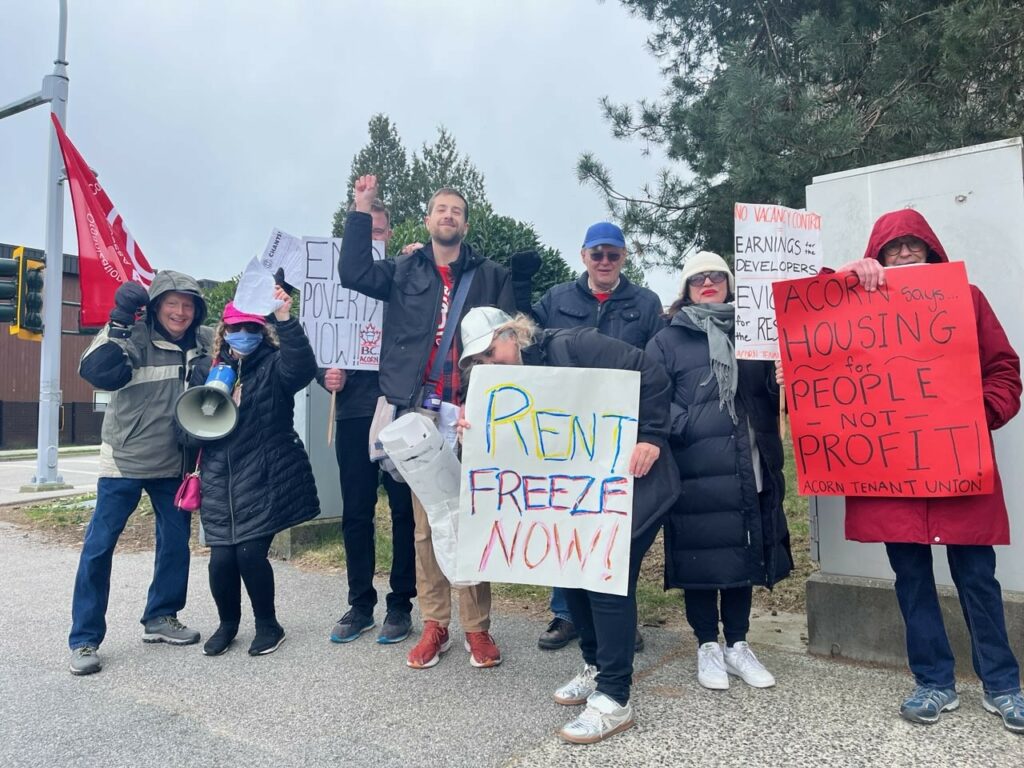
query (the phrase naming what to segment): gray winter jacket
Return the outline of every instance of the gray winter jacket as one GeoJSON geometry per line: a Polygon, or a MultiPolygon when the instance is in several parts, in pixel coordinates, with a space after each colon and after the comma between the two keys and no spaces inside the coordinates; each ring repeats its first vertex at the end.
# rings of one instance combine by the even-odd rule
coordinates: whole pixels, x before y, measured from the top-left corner
{"type": "Polygon", "coordinates": [[[95,387],[112,393],[104,418],[101,435],[100,476],[141,479],[179,477],[183,468],[183,452],[176,438],[173,410],[177,397],[185,388],[198,360],[208,356],[213,339],[212,329],[202,326],[207,309],[196,280],[178,272],[162,271],[157,274],[149,290],[150,300],[144,319],[136,322],[127,338],[112,338],[109,324],[103,328],[80,359],[79,374],[95,387]],[[196,305],[195,320],[183,338],[177,341],[168,340],[155,320],[157,307],[162,296],[170,291],[192,295],[196,305]]]}

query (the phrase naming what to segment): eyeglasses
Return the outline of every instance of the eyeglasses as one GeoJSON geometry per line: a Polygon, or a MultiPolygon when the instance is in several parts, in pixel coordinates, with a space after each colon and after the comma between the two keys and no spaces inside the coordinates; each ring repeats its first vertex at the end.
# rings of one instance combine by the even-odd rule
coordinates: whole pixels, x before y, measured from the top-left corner
{"type": "Polygon", "coordinates": [[[724,282],[728,279],[727,273],[722,271],[705,271],[689,276],[686,281],[689,286],[698,287],[704,284],[708,278],[712,284],[720,284],[724,282]]]}
{"type": "Polygon", "coordinates": [[[591,250],[589,255],[590,259],[596,262],[600,262],[606,258],[611,264],[619,261],[623,256],[623,252],[613,251],[603,251],[591,250]]]}
{"type": "Polygon", "coordinates": [[[905,246],[911,253],[918,254],[924,252],[927,247],[926,243],[918,238],[910,236],[895,239],[884,245],[882,249],[883,255],[887,257],[893,257],[899,255],[905,246]]]}
{"type": "Polygon", "coordinates": [[[231,332],[243,331],[251,333],[262,333],[262,326],[256,323],[246,322],[242,323],[234,324],[225,324],[225,331],[230,333],[231,332]]]}

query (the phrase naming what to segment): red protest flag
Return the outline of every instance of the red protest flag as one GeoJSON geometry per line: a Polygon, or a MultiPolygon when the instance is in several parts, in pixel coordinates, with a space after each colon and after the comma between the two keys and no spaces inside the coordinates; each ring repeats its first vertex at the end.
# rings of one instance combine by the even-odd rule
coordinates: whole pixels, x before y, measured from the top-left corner
{"type": "Polygon", "coordinates": [[[63,156],[71,194],[78,240],[81,299],[80,323],[83,327],[104,325],[114,302],[114,294],[120,284],[127,281],[138,282],[148,289],[154,277],[154,272],[126,227],[121,217],[84,159],[64,132],[57,117],[51,114],[63,156]]]}
{"type": "Polygon", "coordinates": [[[994,481],[992,449],[984,408],[975,312],[963,262],[886,269],[886,284],[873,292],[864,291],[853,273],[845,272],[798,280],[775,282],[773,288],[800,494],[931,497],[991,494],[994,481]]]}

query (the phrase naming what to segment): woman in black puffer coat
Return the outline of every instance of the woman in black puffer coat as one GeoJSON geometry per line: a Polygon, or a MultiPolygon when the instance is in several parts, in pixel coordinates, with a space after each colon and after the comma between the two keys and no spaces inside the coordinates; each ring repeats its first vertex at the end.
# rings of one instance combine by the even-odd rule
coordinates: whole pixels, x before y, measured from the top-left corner
{"type": "Polygon", "coordinates": [[[733,346],[735,309],[731,302],[734,279],[723,259],[715,254],[701,252],[684,264],[682,294],[670,310],[670,324],[648,343],[647,354],[664,365],[673,383],[671,446],[680,472],[682,491],[666,522],[666,588],[684,588],[686,616],[698,640],[698,682],[708,689],[728,689],[730,673],[756,688],[774,685],[774,677],[760,664],[746,643],[753,585],[771,586],[792,571],[788,529],[782,505],[785,493],[782,445],[778,428],[779,390],[771,361],[736,360],[733,346]],[[719,646],[719,616],[723,626],[726,648],[719,646]]]}
{"type": "Polygon", "coordinates": [[[201,518],[207,543],[211,548],[209,571],[211,589],[218,609],[220,625],[204,646],[205,655],[218,655],[227,650],[238,630],[241,613],[241,582],[245,584],[254,611],[256,633],[248,653],[255,656],[274,652],[284,639],[284,630],[276,620],[273,571],[267,555],[274,534],[319,515],[319,503],[309,458],[293,427],[294,395],[312,381],[317,371],[316,359],[299,321],[289,318],[290,297],[278,287],[275,296],[285,302],[276,312],[276,334],[261,316],[242,313],[229,302],[215,335],[213,364],[228,363],[237,373],[233,396],[238,407],[238,424],[226,438],[205,444],[201,458],[202,480],[201,518]]]}

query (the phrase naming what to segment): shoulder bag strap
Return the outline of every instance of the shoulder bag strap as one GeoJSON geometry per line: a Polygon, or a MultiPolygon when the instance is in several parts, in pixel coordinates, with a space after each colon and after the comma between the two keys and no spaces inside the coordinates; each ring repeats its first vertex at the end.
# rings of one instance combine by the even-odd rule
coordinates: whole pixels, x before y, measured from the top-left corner
{"type": "Polygon", "coordinates": [[[455,332],[458,326],[461,313],[471,283],[476,271],[475,265],[461,275],[455,294],[448,311],[448,320],[433,362],[425,387],[425,392],[433,392],[440,378],[444,363],[453,340],[455,332]]]}

